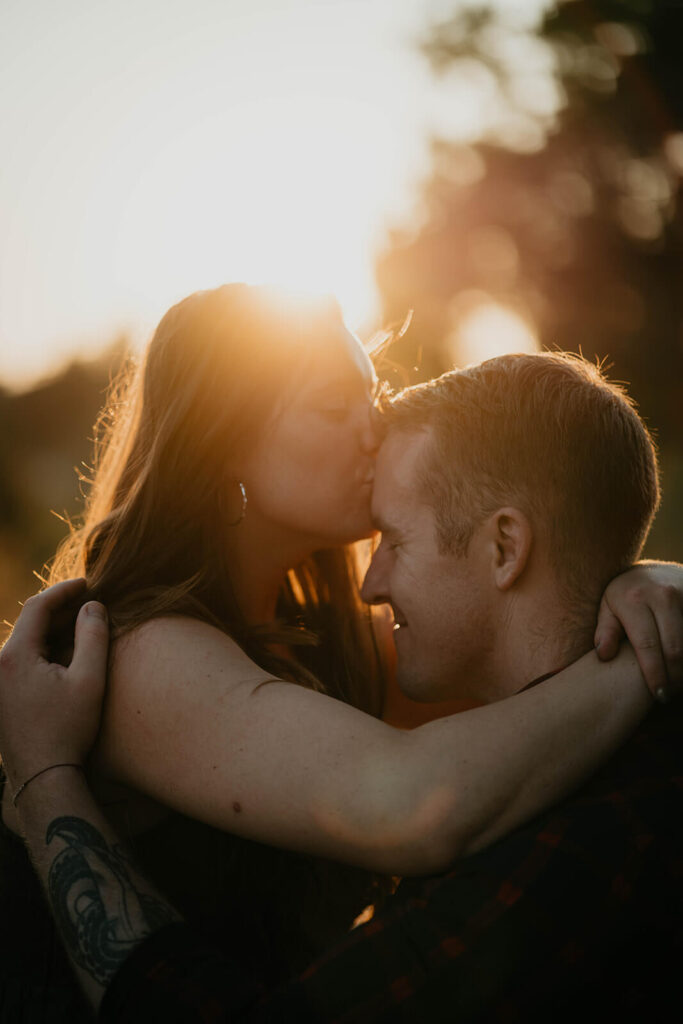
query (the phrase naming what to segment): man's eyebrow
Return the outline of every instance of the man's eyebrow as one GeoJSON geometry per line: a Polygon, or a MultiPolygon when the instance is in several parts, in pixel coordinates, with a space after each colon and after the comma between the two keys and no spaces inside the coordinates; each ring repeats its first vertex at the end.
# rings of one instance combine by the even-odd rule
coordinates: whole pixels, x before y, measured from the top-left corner
{"type": "Polygon", "coordinates": [[[398,532],[396,525],[390,523],[381,517],[382,516],[373,515],[372,520],[374,528],[384,534],[389,533],[394,533],[398,532]]]}

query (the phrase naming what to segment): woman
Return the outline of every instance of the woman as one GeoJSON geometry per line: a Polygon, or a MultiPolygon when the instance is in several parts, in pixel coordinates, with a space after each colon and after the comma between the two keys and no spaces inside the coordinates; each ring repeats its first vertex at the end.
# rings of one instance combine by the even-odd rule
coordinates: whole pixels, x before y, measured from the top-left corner
{"type": "Polygon", "coordinates": [[[376,438],[374,407],[376,380],[370,362],[332,304],[304,310],[276,303],[263,290],[234,285],[191,296],[166,313],[151,343],[142,373],[127,395],[116,402],[84,521],[55,562],[52,578],[85,574],[91,595],[107,604],[114,631],[108,706],[93,763],[92,783],[117,827],[132,837],[137,859],[181,911],[250,968],[273,980],[300,966],[349,923],[368,900],[368,870],[388,874],[427,873],[495,838],[573,786],[645,712],[639,677],[625,680],[618,707],[613,698],[612,676],[580,665],[518,699],[525,728],[502,726],[495,705],[403,735],[373,718],[381,709],[380,672],[371,622],[360,606],[349,543],[371,533],[369,505],[376,438]],[[488,788],[472,753],[493,741],[507,772],[488,788]],[[589,749],[587,725],[604,715],[603,752],[589,749]],[[557,753],[552,765],[537,753],[550,742],[557,753]],[[222,923],[227,914],[242,927],[226,936],[222,923]],[[328,859],[354,866],[337,869],[328,859]]]}

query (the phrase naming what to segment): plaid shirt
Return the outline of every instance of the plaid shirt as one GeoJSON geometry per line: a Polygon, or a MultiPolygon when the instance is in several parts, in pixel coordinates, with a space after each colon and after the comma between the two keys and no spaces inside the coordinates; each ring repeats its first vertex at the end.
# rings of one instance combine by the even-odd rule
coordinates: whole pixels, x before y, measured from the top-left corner
{"type": "Polygon", "coordinates": [[[613,1021],[671,1022],[683,1019],[683,995],[677,980],[683,970],[683,716],[678,709],[655,709],[643,727],[577,795],[489,849],[460,862],[452,872],[434,878],[404,881],[386,909],[313,964],[303,975],[276,992],[264,993],[182,925],[171,926],[146,940],[122,967],[104,998],[100,1019],[106,1022],[177,1021],[215,1024],[219,1022],[310,1021],[355,1024],[368,1021],[453,1022],[613,1021]]]}

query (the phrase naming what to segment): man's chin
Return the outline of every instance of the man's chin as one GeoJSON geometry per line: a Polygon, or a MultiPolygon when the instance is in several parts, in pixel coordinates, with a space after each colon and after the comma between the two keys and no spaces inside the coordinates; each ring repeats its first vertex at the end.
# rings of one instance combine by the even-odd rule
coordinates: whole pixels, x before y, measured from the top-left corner
{"type": "Polygon", "coordinates": [[[453,692],[452,686],[434,684],[413,678],[409,680],[402,680],[399,674],[397,678],[397,686],[403,696],[416,704],[434,708],[434,712],[421,712],[421,721],[429,721],[435,718],[453,714],[485,705],[495,699],[477,694],[457,692],[453,692]]]}
{"type": "Polygon", "coordinates": [[[445,699],[442,689],[421,674],[413,672],[407,669],[402,670],[399,656],[396,678],[398,688],[403,696],[415,702],[427,704],[439,702],[445,699]]]}

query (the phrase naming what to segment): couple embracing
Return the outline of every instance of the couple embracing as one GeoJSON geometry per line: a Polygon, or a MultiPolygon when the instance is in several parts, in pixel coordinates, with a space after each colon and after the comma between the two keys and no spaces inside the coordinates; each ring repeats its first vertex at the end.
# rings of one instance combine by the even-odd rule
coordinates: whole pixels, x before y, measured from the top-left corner
{"type": "Polygon", "coordinates": [[[163,317],[138,374],[113,404],[84,521],[54,562],[53,580],[85,577],[44,592],[26,606],[0,661],[0,742],[7,774],[3,795],[3,964],[0,1007],[21,1008],[24,1020],[88,1020],[20,839],[23,834],[87,999],[105,1020],[483,1021],[586,1018],[667,1019],[669,970],[683,942],[683,861],[679,711],[663,704],[681,681],[683,574],[677,565],[634,565],[647,535],[659,498],[655,448],[628,397],[584,361],[557,354],[501,357],[390,396],[379,396],[373,365],[332,304],[285,306],[260,289],[235,284],[188,297],[163,317]],[[393,610],[397,681],[404,693],[423,702],[464,697],[480,706],[403,732],[380,721],[390,653],[375,603],[393,610]],[[55,627],[54,612],[85,599],[70,656],[71,629],[55,627]],[[356,541],[382,531],[361,589],[356,541]],[[348,930],[368,902],[377,907],[372,921],[348,930]]]}

